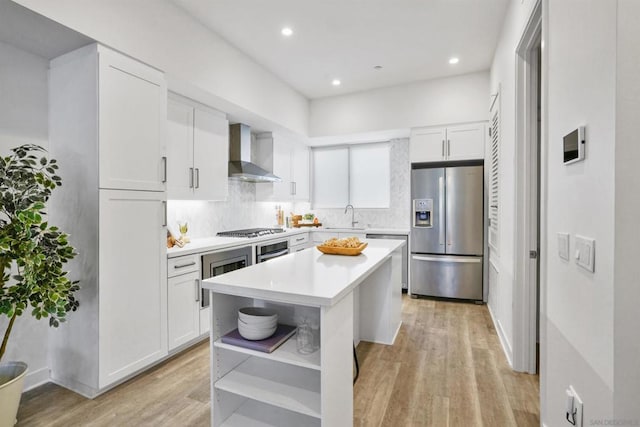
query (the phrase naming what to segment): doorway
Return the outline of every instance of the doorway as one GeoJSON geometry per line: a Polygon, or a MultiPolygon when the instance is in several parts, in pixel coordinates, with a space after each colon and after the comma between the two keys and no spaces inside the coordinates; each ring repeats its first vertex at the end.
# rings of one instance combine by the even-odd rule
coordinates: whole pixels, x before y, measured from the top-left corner
{"type": "Polygon", "coordinates": [[[541,296],[541,250],[545,247],[541,243],[541,221],[543,209],[542,184],[541,177],[544,166],[542,154],[543,104],[543,59],[541,13],[541,2],[538,0],[517,50],[516,101],[516,230],[515,237],[514,328],[513,368],[517,371],[535,374],[539,371],[539,356],[541,296]]]}

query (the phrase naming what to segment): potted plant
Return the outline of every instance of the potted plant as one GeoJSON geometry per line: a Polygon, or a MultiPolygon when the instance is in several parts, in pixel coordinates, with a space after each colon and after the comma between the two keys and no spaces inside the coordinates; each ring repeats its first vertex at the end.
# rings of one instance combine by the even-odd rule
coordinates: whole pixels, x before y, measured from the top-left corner
{"type": "Polygon", "coordinates": [[[69,280],[63,265],[77,254],[69,244],[67,235],[46,221],[45,204],[55,188],[61,185],[61,178],[55,174],[58,167],[55,159],[40,158],[46,151],[40,146],[28,144],[12,149],[9,156],[0,158],[0,318],[6,316],[8,321],[0,347],[0,426],[10,426],[14,425],[27,367],[24,362],[2,362],[12,329],[17,318],[29,310],[36,319],[49,318],[49,326],[56,327],[65,319],[67,312],[76,310],[79,305],[73,294],[79,289],[77,282],[69,280]]]}

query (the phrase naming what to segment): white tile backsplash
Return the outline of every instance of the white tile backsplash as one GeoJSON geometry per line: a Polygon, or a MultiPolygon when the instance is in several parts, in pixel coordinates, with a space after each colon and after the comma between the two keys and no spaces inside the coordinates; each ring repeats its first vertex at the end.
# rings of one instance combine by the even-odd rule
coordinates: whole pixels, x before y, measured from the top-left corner
{"type": "Polygon", "coordinates": [[[186,221],[189,226],[188,237],[197,238],[214,236],[217,232],[229,230],[258,227],[271,227],[276,225],[275,205],[281,205],[286,215],[292,208],[291,203],[256,202],[255,193],[255,184],[241,181],[228,180],[229,193],[226,201],[186,201],[168,200],[168,227],[177,238],[178,234],[178,221],[186,221]]]}

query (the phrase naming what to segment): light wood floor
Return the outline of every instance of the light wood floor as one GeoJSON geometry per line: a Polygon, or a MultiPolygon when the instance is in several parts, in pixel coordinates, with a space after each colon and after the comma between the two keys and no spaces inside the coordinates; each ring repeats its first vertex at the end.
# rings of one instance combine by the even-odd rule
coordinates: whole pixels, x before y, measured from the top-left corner
{"type": "MultiPolygon", "coordinates": [[[[502,352],[486,306],[422,299],[415,300],[405,297],[403,301],[403,325],[394,347],[362,342],[358,347],[361,373],[354,390],[354,426],[454,426],[475,427],[539,426],[538,376],[511,372],[502,352]]],[[[23,397],[18,416],[20,426],[209,426],[209,346],[205,342],[93,400],[89,400],[52,384],[45,385],[26,393],[23,397]]]]}

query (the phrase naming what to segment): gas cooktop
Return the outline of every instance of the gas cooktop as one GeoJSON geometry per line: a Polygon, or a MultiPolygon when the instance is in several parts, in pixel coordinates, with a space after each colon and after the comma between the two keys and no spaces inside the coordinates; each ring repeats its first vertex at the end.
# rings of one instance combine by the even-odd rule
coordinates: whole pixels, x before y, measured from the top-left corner
{"type": "Polygon", "coordinates": [[[218,231],[217,236],[222,237],[242,237],[247,238],[258,237],[267,235],[276,234],[284,232],[284,230],[279,228],[254,228],[252,229],[235,230],[231,231],[219,232],[218,231]]]}

